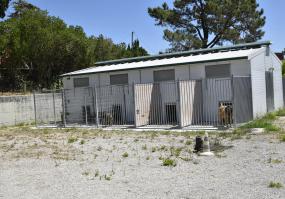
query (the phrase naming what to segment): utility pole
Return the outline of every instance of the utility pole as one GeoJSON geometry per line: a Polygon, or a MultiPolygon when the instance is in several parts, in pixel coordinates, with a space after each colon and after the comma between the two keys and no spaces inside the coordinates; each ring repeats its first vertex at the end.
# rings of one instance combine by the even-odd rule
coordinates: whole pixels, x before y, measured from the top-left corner
{"type": "Polygon", "coordinates": [[[131,46],[133,49],[134,37],[134,32],[132,32],[131,37],[131,46]]]}

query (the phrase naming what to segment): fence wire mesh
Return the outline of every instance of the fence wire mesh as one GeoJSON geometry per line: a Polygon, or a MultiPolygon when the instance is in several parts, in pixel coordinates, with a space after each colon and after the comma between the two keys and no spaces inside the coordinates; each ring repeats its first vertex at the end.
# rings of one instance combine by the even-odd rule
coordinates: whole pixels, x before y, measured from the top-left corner
{"type": "Polygon", "coordinates": [[[75,126],[80,125],[100,127],[117,126],[142,127],[166,127],[183,128],[201,126],[229,127],[239,123],[247,122],[252,119],[252,102],[251,81],[251,77],[234,77],[230,78],[223,78],[166,82],[126,85],[111,85],[96,87],[83,87],[47,93],[40,93],[34,94],[35,102],[35,118],[38,125],[46,124],[51,125],[75,126]]]}

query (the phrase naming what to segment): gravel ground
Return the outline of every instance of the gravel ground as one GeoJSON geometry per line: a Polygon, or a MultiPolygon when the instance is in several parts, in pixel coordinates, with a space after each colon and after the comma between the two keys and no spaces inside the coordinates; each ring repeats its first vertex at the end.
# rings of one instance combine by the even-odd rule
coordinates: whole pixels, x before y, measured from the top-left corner
{"type": "Polygon", "coordinates": [[[278,136],[273,134],[249,135],[243,137],[233,136],[221,137],[223,135],[211,134],[212,147],[216,150],[215,156],[209,157],[198,156],[192,153],[194,133],[176,133],[114,132],[101,132],[89,130],[78,130],[73,129],[67,132],[52,130],[40,130],[19,129],[0,129],[0,198],[18,199],[73,198],[95,199],[112,198],[141,198],[145,199],[156,198],[210,198],[214,199],[245,198],[268,199],[285,198],[285,188],[269,188],[268,186],[271,181],[285,184],[285,143],[279,141],[278,136]],[[164,158],[175,160],[177,166],[161,166],[164,158]]]}

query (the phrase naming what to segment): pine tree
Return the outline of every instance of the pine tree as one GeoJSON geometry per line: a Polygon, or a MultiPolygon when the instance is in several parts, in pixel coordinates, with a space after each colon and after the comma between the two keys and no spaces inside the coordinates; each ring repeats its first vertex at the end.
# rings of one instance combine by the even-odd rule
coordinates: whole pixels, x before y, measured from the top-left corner
{"type": "Polygon", "coordinates": [[[167,28],[164,31],[164,39],[171,43],[171,47],[170,51],[174,51],[187,50],[195,48],[211,48],[217,45],[221,45],[226,42],[235,43],[253,42],[261,39],[264,34],[262,28],[265,24],[265,17],[263,16],[264,10],[259,8],[259,6],[256,0],[179,0],[175,0],[173,4],[173,8],[170,8],[166,2],[161,7],[151,8],[148,9],[149,15],[155,19],[157,25],[167,28]]]}

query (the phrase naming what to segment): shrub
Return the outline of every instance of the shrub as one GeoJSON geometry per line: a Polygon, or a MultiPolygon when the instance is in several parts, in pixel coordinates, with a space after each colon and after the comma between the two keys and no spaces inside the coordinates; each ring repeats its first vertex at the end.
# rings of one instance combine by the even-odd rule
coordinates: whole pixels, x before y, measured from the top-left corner
{"type": "Polygon", "coordinates": [[[191,140],[187,140],[185,144],[187,145],[191,145],[192,143],[192,141],[191,140]]]}
{"type": "Polygon", "coordinates": [[[80,141],[80,145],[82,145],[86,142],[83,140],[82,140],[80,141]]]}
{"type": "Polygon", "coordinates": [[[271,181],[268,187],[271,188],[275,188],[279,189],[283,187],[283,185],[281,183],[277,182],[273,182],[271,181]]]}
{"type": "Polygon", "coordinates": [[[167,158],[163,160],[163,164],[161,165],[166,166],[170,166],[175,167],[176,165],[176,164],[175,160],[168,158],[167,158]]]}

